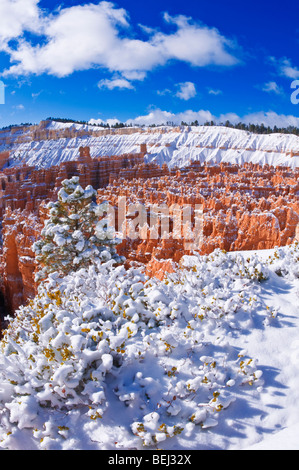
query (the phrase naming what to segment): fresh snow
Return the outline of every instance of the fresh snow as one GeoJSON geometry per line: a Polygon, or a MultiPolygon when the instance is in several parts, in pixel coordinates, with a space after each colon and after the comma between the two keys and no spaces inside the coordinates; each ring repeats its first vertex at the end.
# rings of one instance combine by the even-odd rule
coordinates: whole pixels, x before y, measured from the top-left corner
{"type": "Polygon", "coordinates": [[[260,252],[228,253],[217,250],[209,256],[185,256],[177,270],[162,281],[146,278],[141,268],[114,267],[112,261],[73,273],[63,279],[52,273],[48,281],[40,285],[38,296],[27,306],[20,308],[2,340],[0,360],[0,446],[5,449],[111,449],[216,450],[299,449],[299,307],[299,244],[260,252]]]}
{"type": "MultiPolygon", "coordinates": [[[[39,168],[45,168],[78,158],[80,146],[89,146],[92,157],[120,155],[139,152],[141,144],[146,143],[148,152],[145,158],[145,162],[154,162],[160,165],[165,163],[171,167],[184,167],[194,160],[204,162],[216,163],[225,162],[236,164],[243,164],[247,162],[277,166],[283,165],[295,168],[299,166],[299,156],[291,157],[285,153],[292,151],[299,154],[299,137],[291,134],[254,134],[246,131],[218,126],[207,126],[189,127],[185,126],[178,131],[170,127],[150,128],[122,129],[119,135],[116,130],[112,135],[95,136],[89,135],[81,137],[52,140],[31,141],[28,127],[23,137],[25,141],[21,143],[17,143],[18,132],[12,136],[14,140],[11,146],[4,144],[0,145],[0,151],[10,150],[10,166],[25,164],[39,168]]],[[[92,126],[67,123],[49,122],[48,129],[54,129],[75,128],[95,131],[99,129],[92,126]]]]}

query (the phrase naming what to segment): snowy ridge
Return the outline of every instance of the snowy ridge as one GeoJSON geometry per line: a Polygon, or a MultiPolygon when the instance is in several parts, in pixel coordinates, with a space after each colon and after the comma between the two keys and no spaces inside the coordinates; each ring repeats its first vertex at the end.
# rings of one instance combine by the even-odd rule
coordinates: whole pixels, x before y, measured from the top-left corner
{"type": "MultiPolygon", "coordinates": [[[[240,164],[247,162],[269,164],[274,166],[283,165],[295,168],[299,166],[299,137],[291,134],[255,134],[245,131],[217,126],[205,126],[173,128],[169,127],[147,128],[132,128],[111,130],[114,134],[106,135],[95,135],[101,133],[100,128],[85,124],[48,122],[46,130],[55,130],[68,129],[75,132],[80,131],[87,134],[71,138],[62,138],[46,140],[31,140],[30,135],[30,126],[23,133],[23,141],[19,143],[20,131],[10,136],[13,141],[9,144],[0,141],[0,151],[10,150],[10,166],[15,166],[26,163],[27,165],[42,168],[58,165],[62,162],[77,159],[80,146],[90,146],[91,157],[108,156],[139,152],[141,144],[147,144],[146,162],[155,162],[161,165],[165,163],[171,167],[184,167],[194,160],[213,163],[226,162],[240,164]],[[291,158],[290,151],[296,155],[291,158]]],[[[9,131],[4,135],[10,135],[9,131]]]]}

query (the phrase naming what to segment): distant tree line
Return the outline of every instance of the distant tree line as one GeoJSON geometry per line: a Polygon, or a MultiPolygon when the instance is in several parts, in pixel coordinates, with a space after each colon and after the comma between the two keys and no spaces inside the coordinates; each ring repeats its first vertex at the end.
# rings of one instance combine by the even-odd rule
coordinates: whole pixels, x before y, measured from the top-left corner
{"type": "MultiPolygon", "coordinates": [[[[266,126],[263,123],[259,124],[255,124],[251,123],[247,124],[241,122],[234,124],[228,120],[223,123],[217,123],[212,120],[210,121],[206,121],[203,125],[206,126],[221,126],[248,131],[257,134],[270,134],[274,133],[293,134],[299,136],[299,128],[294,126],[282,127],[278,127],[275,125],[274,127],[266,126]]],[[[49,117],[45,120],[66,123],[74,123],[106,128],[116,128],[133,127],[132,123],[129,124],[120,122],[113,124],[103,123],[105,122],[91,124],[90,122],[82,120],[77,120],[66,118],[57,118],[49,117]]],[[[158,125],[153,123],[147,126],[153,128],[163,126],[177,127],[177,124],[172,121],[168,121],[158,125]]],[[[15,127],[26,126],[32,126],[32,123],[22,123],[20,124],[13,124],[1,128],[0,130],[9,130],[15,127]]],[[[181,120],[181,126],[198,126],[202,125],[197,120],[188,123],[181,120]]],[[[135,127],[147,127],[144,125],[135,125],[135,127]]]]}
{"type": "Polygon", "coordinates": [[[88,124],[88,122],[83,120],[76,120],[68,118],[62,118],[48,117],[47,116],[46,121],[52,121],[64,123],[75,123],[84,124],[88,124]]]}
{"type": "MultiPolygon", "coordinates": [[[[209,126],[221,126],[248,131],[252,133],[259,134],[268,134],[277,133],[290,134],[294,134],[299,136],[299,128],[294,126],[289,126],[285,128],[281,127],[277,127],[276,125],[272,128],[269,126],[265,126],[263,123],[259,124],[247,124],[240,122],[236,124],[232,123],[228,120],[223,123],[223,122],[218,123],[214,121],[206,121],[203,125],[196,120],[188,123],[182,120],[180,126],[202,126],[200,125],[209,126]]],[[[169,126],[176,127],[178,124],[171,121],[166,122],[158,125],[154,124],[147,126],[152,128],[162,126],[169,126]]]]}
{"type": "Polygon", "coordinates": [[[116,128],[131,127],[134,125],[132,124],[125,124],[121,122],[117,122],[114,124],[110,124],[102,122],[100,123],[91,123],[87,121],[81,120],[77,120],[66,118],[57,118],[49,117],[45,120],[47,120],[64,123],[74,123],[87,125],[92,126],[107,128],[116,128]]]}
{"type": "Polygon", "coordinates": [[[30,123],[21,123],[19,124],[13,124],[0,128],[1,131],[7,130],[11,130],[12,128],[26,126],[31,126],[34,124],[30,123]]]}
{"type": "MultiPolygon", "coordinates": [[[[299,136],[299,128],[294,126],[289,126],[285,128],[281,127],[274,126],[273,128],[269,126],[265,126],[263,123],[259,124],[251,124],[253,123],[246,124],[241,122],[234,124],[228,120],[224,123],[220,122],[222,123],[217,124],[216,122],[212,121],[206,121],[203,126],[222,126],[237,129],[248,131],[252,133],[261,134],[283,133],[286,134],[294,134],[299,136]]],[[[198,126],[200,125],[196,119],[194,122],[189,123],[189,124],[183,121],[181,123],[182,126],[198,126]]]]}

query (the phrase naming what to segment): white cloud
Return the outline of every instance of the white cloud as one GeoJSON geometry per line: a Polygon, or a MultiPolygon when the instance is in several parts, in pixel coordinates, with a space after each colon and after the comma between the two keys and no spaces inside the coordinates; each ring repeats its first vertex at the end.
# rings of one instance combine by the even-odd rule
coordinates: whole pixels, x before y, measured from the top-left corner
{"type": "Polygon", "coordinates": [[[272,81],[265,83],[262,89],[264,91],[268,93],[273,93],[278,95],[283,94],[283,90],[276,82],[272,81]]]}
{"type": "Polygon", "coordinates": [[[124,89],[132,89],[134,88],[132,84],[127,80],[123,78],[114,78],[110,79],[104,79],[98,82],[98,86],[100,89],[102,88],[106,88],[110,90],[111,90],[115,88],[124,89]]]}
{"type": "Polygon", "coordinates": [[[299,78],[299,69],[296,67],[292,66],[290,61],[286,59],[281,66],[281,73],[285,76],[292,79],[296,79],[299,78]]]}
{"type": "Polygon", "coordinates": [[[196,119],[200,124],[213,119],[213,115],[209,111],[201,110],[197,111],[187,110],[183,112],[177,113],[173,113],[166,111],[157,108],[150,111],[147,115],[139,116],[135,118],[128,119],[126,122],[127,124],[134,123],[132,124],[147,125],[155,124],[157,125],[162,124],[166,124],[166,122],[172,122],[175,124],[181,124],[182,121],[189,123],[190,122],[194,122],[196,119]]]}
{"type": "Polygon", "coordinates": [[[38,6],[39,0],[1,0],[1,6],[4,16],[0,21],[0,32],[3,25],[2,41],[0,48],[10,54],[12,65],[3,75],[41,74],[46,73],[61,77],[69,75],[76,71],[101,67],[113,73],[121,73],[126,80],[143,80],[147,72],[158,66],[164,66],[171,60],[182,61],[200,67],[210,65],[231,66],[239,62],[235,56],[236,45],[220,34],[218,30],[193,22],[184,16],[173,17],[165,15],[166,22],[176,25],[176,32],[165,33],[149,29],[149,40],[142,40],[131,37],[131,28],[126,10],[117,7],[112,3],[103,1],[96,4],[92,3],[63,8],[47,16],[38,6]],[[37,40],[29,42],[23,33],[27,31],[34,32],[37,40]],[[9,47],[8,40],[14,38],[18,41],[13,47],[9,47]]]}
{"type": "MultiPolygon", "coordinates": [[[[267,112],[263,111],[248,114],[240,116],[235,113],[228,113],[217,116],[213,115],[209,110],[197,110],[199,111],[188,110],[178,113],[174,113],[156,108],[152,110],[147,114],[133,118],[127,119],[125,123],[128,124],[144,125],[148,126],[152,124],[160,125],[169,122],[179,125],[183,121],[189,124],[192,122],[198,121],[199,125],[203,125],[206,121],[218,123],[225,123],[228,119],[232,124],[236,124],[240,122],[247,124],[263,124],[272,128],[276,125],[278,127],[285,128],[289,126],[299,127],[299,117],[288,115],[278,114],[272,111],[267,112]]],[[[103,122],[100,120],[90,119],[90,123],[103,122]]],[[[112,120],[106,120],[114,123],[117,122],[121,122],[117,119],[112,120]]]]}
{"type": "Polygon", "coordinates": [[[166,13],[163,18],[168,22],[176,25],[178,29],[175,33],[169,35],[163,34],[157,34],[156,39],[170,59],[182,60],[189,63],[194,66],[205,66],[213,64],[215,65],[230,66],[237,64],[239,59],[227,51],[234,50],[236,46],[233,42],[222,36],[216,28],[211,28],[191,22],[190,19],[182,15],[172,17],[166,13]]]}
{"type": "Polygon", "coordinates": [[[110,119],[105,120],[107,121],[100,119],[91,119],[89,120],[89,124],[93,125],[94,124],[98,125],[103,124],[110,124],[108,125],[112,126],[116,124],[122,122],[118,119],[114,118],[110,118],[110,119]]]}
{"type": "Polygon", "coordinates": [[[174,121],[172,120],[176,118],[176,115],[172,113],[167,111],[163,111],[159,109],[157,109],[150,111],[147,115],[139,116],[133,119],[129,119],[125,122],[128,124],[131,123],[135,124],[146,125],[156,124],[157,125],[165,123],[169,121],[174,121]]]}
{"type": "Polygon", "coordinates": [[[112,4],[104,1],[97,5],[91,4],[66,8],[51,16],[43,23],[43,34],[47,40],[45,44],[35,46],[21,38],[16,49],[10,51],[11,60],[16,63],[5,74],[22,74],[33,73],[38,74],[47,73],[61,77],[66,76],[77,70],[86,70],[94,66],[105,64],[109,69],[109,57],[113,49],[117,48],[118,43],[117,32],[117,27],[128,27],[126,10],[120,9],[114,9],[112,4]]]}
{"type": "Polygon", "coordinates": [[[157,94],[160,96],[164,96],[172,93],[172,91],[171,90],[166,88],[167,89],[161,90],[157,90],[157,94]]]}
{"type": "Polygon", "coordinates": [[[258,112],[251,113],[241,116],[236,115],[238,114],[229,113],[221,115],[218,120],[216,117],[217,122],[225,122],[225,120],[229,120],[234,124],[241,122],[247,124],[263,124],[272,128],[276,125],[278,127],[285,128],[289,126],[299,127],[299,117],[291,115],[278,114],[272,111],[260,111],[258,112]]]}
{"type": "Polygon", "coordinates": [[[40,15],[40,11],[38,7],[39,0],[1,0],[0,5],[0,50],[7,50],[9,40],[21,36],[24,30],[31,31],[38,33],[41,29],[41,25],[42,21],[40,15]]]}
{"type": "Polygon", "coordinates": [[[275,66],[276,67],[279,74],[280,75],[286,77],[286,78],[295,79],[299,78],[299,69],[295,66],[293,66],[291,60],[285,57],[280,59],[276,59],[275,57],[270,57],[270,62],[272,62],[275,66]]]}
{"type": "Polygon", "coordinates": [[[37,97],[44,91],[42,90],[38,91],[40,92],[32,93],[31,95],[33,99],[39,98],[37,97]]]}
{"type": "MultiPolygon", "coordinates": [[[[218,123],[226,123],[224,122],[229,121],[233,124],[236,124],[240,122],[242,118],[235,113],[229,112],[230,113],[221,114],[217,119],[214,115],[213,120],[214,121],[215,121],[218,123]]],[[[242,122],[244,122],[243,120],[242,122]]]]}
{"type": "Polygon", "coordinates": [[[196,96],[196,89],[194,83],[190,82],[185,82],[183,83],[179,83],[178,85],[179,89],[176,94],[177,97],[184,100],[188,100],[193,97],[196,96]]]}
{"type": "Polygon", "coordinates": [[[129,80],[142,80],[145,78],[146,74],[144,71],[130,70],[126,71],[123,71],[122,73],[123,77],[124,77],[129,80]]]}
{"type": "Polygon", "coordinates": [[[259,112],[253,113],[245,115],[243,118],[240,118],[240,121],[247,123],[263,124],[272,128],[275,126],[285,128],[289,126],[299,127],[299,117],[291,115],[278,114],[272,111],[265,112],[264,110],[259,112]]]}
{"type": "Polygon", "coordinates": [[[223,93],[222,92],[222,91],[218,89],[209,89],[208,92],[209,94],[217,96],[223,93]]]}
{"type": "Polygon", "coordinates": [[[292,79],[298,79],[299,77],[299,69],[295,67],[293,67],[285,66],[283,69],[284,75],[292,79]]]}
{"type": "Polygon", "coordinates": [[[22,104],[17,105],[13,106],[14,109],[19,110],[21,111],[25,109],[25,106],[22,104]]]}

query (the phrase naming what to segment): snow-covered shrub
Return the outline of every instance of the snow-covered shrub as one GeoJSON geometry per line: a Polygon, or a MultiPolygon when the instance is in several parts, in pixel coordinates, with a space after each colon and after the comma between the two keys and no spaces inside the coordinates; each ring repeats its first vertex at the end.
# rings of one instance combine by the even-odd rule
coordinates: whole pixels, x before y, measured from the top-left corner
{"type": "Polygon", "coordinates": [[[108,225],[108,221],[104,216],[108,209],[108,203],[103,203],[99,205],[94,202],[96,192],[90,185],[83,189],[79,184],[79,177],[73,177],[68,180],[64,180],[56,202],[50,202],[47,206],[49,217],[46,221],[39,240],[32,246],[36,256],[36,262],[42,267],[38,271],[36,277],[37,281],[45,279],[49,273],[58,272],[63,275],[87,266],[96,259],[108,260],[112,258],[119,262],[123,260],[116,254],[115,245],[120,242],[115,238],[114,228],[108,225]]]}
{"type": "Polygon", "coordinates": [[[235,258],[235,263],[238,268],[237,274],[242,277],[243,277],[261,282],[266,280],[269,276],[269,271],[267,266],[260,260],[258,256],[254,255],[245,259],[241,254],[237,254],[235,258]]]}
{"type": "MultiPolygon", "coordinates": [[[[258,256],[254,254],[249,257],[245,257],[240,253],[228,253],[223,250],[217,249],[211,254],[201,258],[207,261],[210,266],[216,266],[222,269],[225,268],[225,269],[229,268],[237,277],[249,279],[254,280],[261,282],[269,278],[269,270],[266,263],[264,263],[260,260],[258,256]]],[[[191,255],[191,260],[193,258],[191,255]]]]}
{"type": "Polygon", "coordinates": [[[269,256],[267,262],[269,266],[277,275],[282,277],[299,278],[299,244],[297,241],[292,244],[286,247],[278,247],[275,249],[273,254],[269,256]]]}
{"type": "Polygon", "coordinates": [[[212,257],[193,257],[185,260],[187,266],[172,274],[164,281],[146,278],[141,269],[132,268],[127,271],[122,265],[115,268],[112,260],[73,272],[63,278],[57,273],[50,274],[48,280],[40,283],[38,294],[27,306],[21,307],[11,321],[0,345],[0,447],[8,449],[21,448],[50,449],[87,448],[95,441],[100,448],[107,448],[107,442],[116,442],[126,448],[161,445],[166,439],[192,439],[200,430],[214,427],[233,401],[238,399],[239,387],[262,387],[261,374],[254,359],[229,342],[230,334],[251,328],[254,315],[263,315],[267,307],[256,297],[257,287],[254,279],[239,276],[232,270],[235,260],[225,253],[217,253],[212,257]]]}

